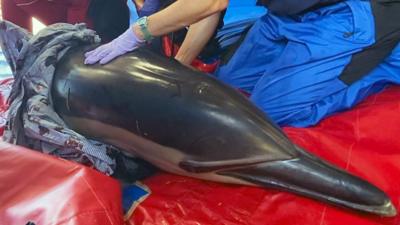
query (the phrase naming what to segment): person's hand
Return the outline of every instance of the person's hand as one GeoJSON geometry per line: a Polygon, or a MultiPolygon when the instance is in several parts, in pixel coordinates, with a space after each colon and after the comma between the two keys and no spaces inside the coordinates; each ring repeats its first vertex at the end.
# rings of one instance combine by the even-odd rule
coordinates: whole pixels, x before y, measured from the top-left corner
{"type": "Polygon", "coordinates": [[[135,33],[132,27],[131,27],[118,37],[112,41],[106,44],[102,45],[95,49],[86,53],[85,54],[85,59],[84,64],[94,64],[98,62],[101,64],[105,64],[117,57],[135,49],[139,47],[145,43],[145,41],[140,39],[135,33]]]}

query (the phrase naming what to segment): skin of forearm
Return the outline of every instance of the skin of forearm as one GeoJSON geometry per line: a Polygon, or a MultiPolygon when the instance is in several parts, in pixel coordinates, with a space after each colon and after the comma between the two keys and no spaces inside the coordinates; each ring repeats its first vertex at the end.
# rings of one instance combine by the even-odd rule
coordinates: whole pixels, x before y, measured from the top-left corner
{"type": "Polygon", "coordinates": [[[188,65],[195,59],[202,50],[214,33],[218,25],[220,16],[220,11],[190,26],[184,41],[181,46],[175,58],[183,64],[188,65]]]}
{"type": "MultiPolygon", "coordinates": [[[[152,36],[160,36],[180,29],[195,23],[207,17],[223,10],[227,7],[229,0],[179,0],[164,9],[148,17],[148,29],[152,36]]],[[[142,38],[144,34],[141,34],[140,29],[137,25],[134,25],[133,29],[138,36],[142,38]]]]}

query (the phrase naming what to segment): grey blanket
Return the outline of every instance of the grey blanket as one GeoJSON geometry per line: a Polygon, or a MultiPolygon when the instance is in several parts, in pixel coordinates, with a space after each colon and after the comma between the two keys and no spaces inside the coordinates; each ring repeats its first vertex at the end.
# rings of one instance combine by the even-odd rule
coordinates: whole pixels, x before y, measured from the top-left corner
{"type": "Polygon", "coordinates": [[[3,21],[0,24],[0,43],[14,75],[15,80],[9,101],[10,105],[8,118],[3,139],[7,142],[27,147],[93,167],[103,173],[109,175],[115,172],[117,162],[125,165],[118,165],[125,170],[139,167],[114,147],[96,141],[90,140],[68,128],[53,108],[50,95],[51,86],[56,64],[69,49],[75,46],[99,43],[99,39],[95,32],[86,28],[84,24],[71,25],[67,24],[57,24],[49,26],[38,34],[33,36],[22,29],[11,23],[3,21]]]}

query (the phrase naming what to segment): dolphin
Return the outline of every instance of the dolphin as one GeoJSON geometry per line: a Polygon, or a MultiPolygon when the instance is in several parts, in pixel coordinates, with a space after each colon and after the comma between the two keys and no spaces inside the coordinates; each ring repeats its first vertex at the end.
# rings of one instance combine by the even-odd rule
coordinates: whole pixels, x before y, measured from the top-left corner
{"type": "Polygon", "coordinates": [[[244,96],[239,92],[211,76],[188,68],[175,61],[161,56],[147,49],[143,48],[121,57],[106,65],[87,66],[83,64],[83,54],[91,47],[81,47],[71,50],[58,64],[53,82],[52,97],[56,111],[71,128],[87,136],[116,146],[137,155],[163,170],[181,175],[219,182],[277,188],[349,208],[386,216],[396,216],[396,210],[385,193],[369,183],[321,160],[291,142],[278,126],[244,96]]]}
{"type": "MultiPolygon", "coordinates": [[[[218,182],[273,188],[287,191],[343,207],[388,217],[395,216],[397,212],[390,199],[384,192],[368,182],[330,164],[314,156],[290,141],[280,128],[242,94],[211,76],[186,67],[174,60],[166,58],[146,48],[142,48],[122,56],[103,66],[99,65],[88,66],[83,64],[84,53],[96,46],[80,46],[69,50],[57,64],[51,92],[52,102],[56,111],[70,128],[88,137],[116,146],[125,151],[135,154],[163,170],[180,175],[218,182]]],[[[3,40],[2,48],[9,48],[16,45],[3,40]]],[[[9,62],[14,58],[8,57],[9,62]]]]}

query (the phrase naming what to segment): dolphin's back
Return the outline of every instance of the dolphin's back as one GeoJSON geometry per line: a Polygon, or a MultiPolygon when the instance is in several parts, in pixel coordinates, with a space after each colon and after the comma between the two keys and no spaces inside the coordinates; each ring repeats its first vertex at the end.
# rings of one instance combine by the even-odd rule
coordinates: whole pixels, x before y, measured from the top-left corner
{"type": "MultiPolygon", "coordinates": [[[[146,139],[164,146],[184,152],[188,159],[203,162],[227,160],[241,160],[251,158],[257,161],[262,161],[294,158],[296,153],[292,144],[278,128],[265,117],[264,113],[249,102],[244,96],[235,90],[219,82],[211,76],[187,68],[176,61],[165,58],[145,49],[141,49],[122,57],[104,66],[87,66],[82,63],[82,56],[84,49],[78,48],[69,52],[58,65],[53,84],[53,97],[56,110],[68,123],[68,117],[77,117],[91,119],[124,129],[146,139]]],[[[97,134],[88,133],[92,138],[97,134]]]]}

